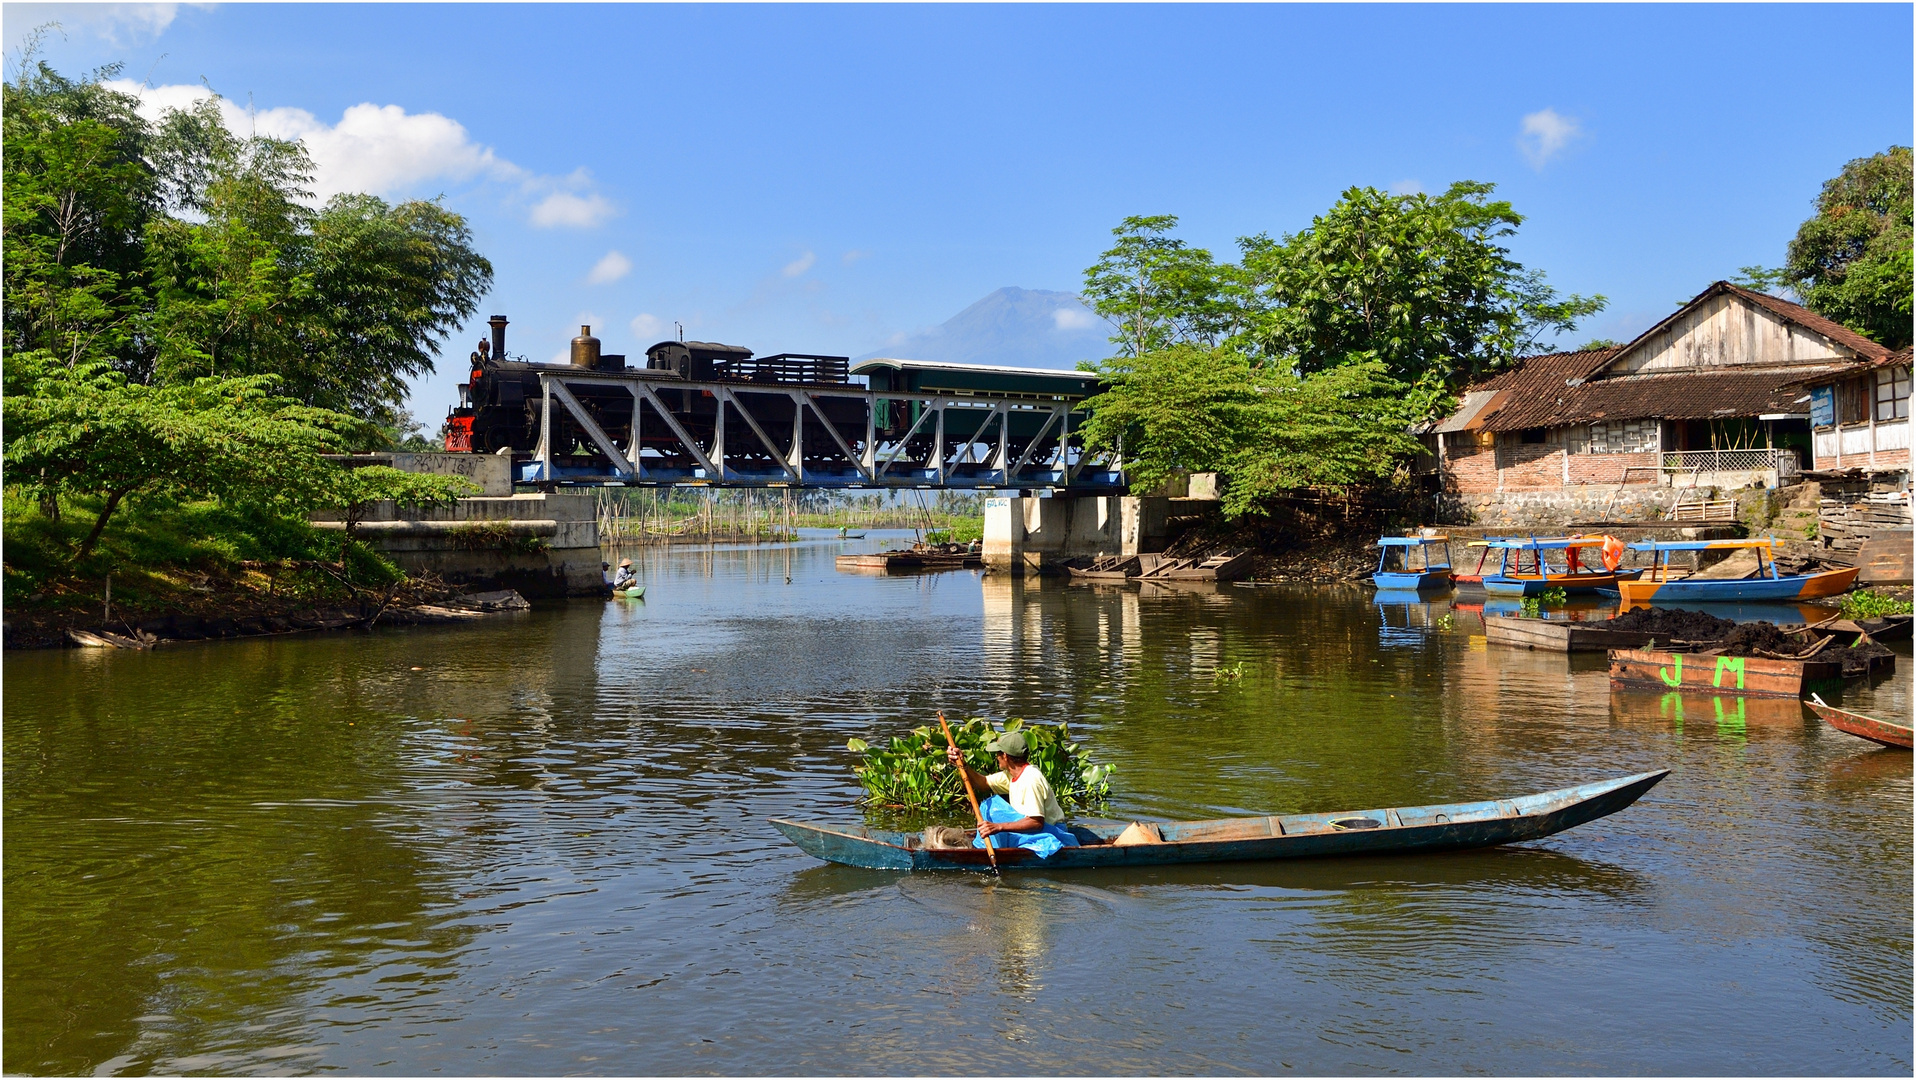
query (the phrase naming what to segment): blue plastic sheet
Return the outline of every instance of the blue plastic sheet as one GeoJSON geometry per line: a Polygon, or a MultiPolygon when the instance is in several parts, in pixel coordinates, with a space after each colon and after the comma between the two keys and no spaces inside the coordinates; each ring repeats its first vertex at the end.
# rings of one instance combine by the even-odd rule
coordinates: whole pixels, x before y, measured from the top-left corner
{"type": "MultiPolygon", "coordinates": [[[[1031,833],[1003,832],[996,833],[990,838],[996,848],[1021,847],[1031,850],[1041,858],[1048,858],[1063,847],[1080,846],[1078,840],[1068,831],[1058,825],[1047,825],[1042,831],[1031,833]]],[[[1001,796],[993,795],[979,806],[986,820],[993,823],[1008,824],[1021,820],[1026,816],[1015,809],[1001,796]]],[[[984,847],[984,837],[976,837],[973,847],[984,847]]]]}

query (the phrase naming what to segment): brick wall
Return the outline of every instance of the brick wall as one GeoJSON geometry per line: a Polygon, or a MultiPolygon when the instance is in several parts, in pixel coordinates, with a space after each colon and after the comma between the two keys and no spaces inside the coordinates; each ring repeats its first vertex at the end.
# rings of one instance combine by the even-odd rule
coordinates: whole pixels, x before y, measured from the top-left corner
{"type": "Polygon", "coordinates": [[[1450,436],[1447,440],[1445,465],[1448,475],[1448,486],[1463,494],[1493,494],[1497,489],[1495,454],[1490,448],[1473,445],[1456,445],[1450,440],[1462,440],[1462,436],[1450,436]]]}
{"type": "Polygon", "coordinates": [[[1522,444],[1518,443],[1497,448],[1497,456],[1503,468],[1502,490],[1563,489],[1564,452],[1562,448],[1545,443],[1522,444]]]}
{"type": "Polygon", "coordinates": [[[1658,473],[1653,471],[1658,464],[1658,454],[1654,452],[1633,453],[1574,454],[1569,457],[1570,484],[1616,484],[1625,482],[1625,470],[1635,468],[1628,475],[1627,482],[1632,485],[1641,484],[1649,485],[1657,483],[1658,473]]]}

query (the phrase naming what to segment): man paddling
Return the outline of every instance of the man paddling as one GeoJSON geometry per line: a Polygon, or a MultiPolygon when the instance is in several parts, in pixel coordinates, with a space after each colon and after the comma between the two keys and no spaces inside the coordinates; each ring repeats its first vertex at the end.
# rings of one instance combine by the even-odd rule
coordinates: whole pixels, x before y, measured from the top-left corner
{"type": "Polygon", "coordinates": [[[1024,846],[1045,858],[1063,846],[1080,846],[1075,836],[1061,825],[1066,816],[1043,772],[1027,763],[1028,744],[1022,732],[1009,732],[998,735],[985,749],[996,755],[1000,771],[986,775],[967,766],[957,746],[948,746],[947,759],[975,789],[993,791],[993,796],[981,803],[980,811],[985,820],[978,828],[979,839],[974,846],[982,846],[984,837],[993,837],[994,846],[1024,846]]]}

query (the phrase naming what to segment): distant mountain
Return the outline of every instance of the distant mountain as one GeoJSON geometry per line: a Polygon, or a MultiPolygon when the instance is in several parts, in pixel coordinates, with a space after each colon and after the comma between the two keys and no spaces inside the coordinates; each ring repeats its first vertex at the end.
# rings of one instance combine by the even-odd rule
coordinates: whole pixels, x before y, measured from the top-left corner
{"type": "Polygon", "coordinates": [[[883,347],[855,359],[862,360],[877,357],[1071,369],[1081,360],[1099,360],[1111,354],[1108,325],[1072,293],[1005,287],[986,296],[935,328],[901,335],[883,347]]]}

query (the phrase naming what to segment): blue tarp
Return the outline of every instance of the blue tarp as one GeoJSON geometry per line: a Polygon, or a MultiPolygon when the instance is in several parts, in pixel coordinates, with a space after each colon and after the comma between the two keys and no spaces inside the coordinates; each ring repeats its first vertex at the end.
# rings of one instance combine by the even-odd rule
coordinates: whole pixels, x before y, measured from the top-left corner
{"type": "MultiPolygon", "coordinates": [[[[1002,848],[1015,846],[1030,849],[1041,858],[1048,858],[1063,847],[1080,845],[1076,837],[1059,825],[1047,825],[1042,831],[1031,833],[999,832],[990,838],[995,847],[1002,848]]],[[[979,806],[986,821],[1007,824],[1021,820],[1026,816],[1016,810],[1002,797],[994,794],[979,806]]],[[[974,838],[974,847],[984,847],[984,837],[974,838]]]]}

